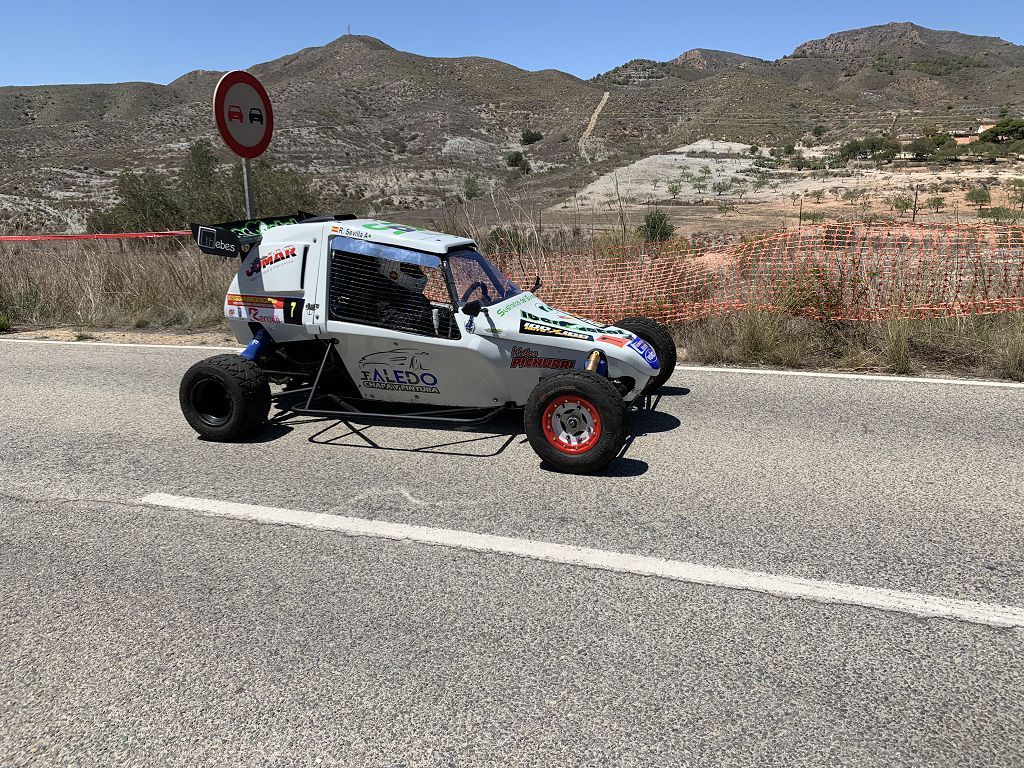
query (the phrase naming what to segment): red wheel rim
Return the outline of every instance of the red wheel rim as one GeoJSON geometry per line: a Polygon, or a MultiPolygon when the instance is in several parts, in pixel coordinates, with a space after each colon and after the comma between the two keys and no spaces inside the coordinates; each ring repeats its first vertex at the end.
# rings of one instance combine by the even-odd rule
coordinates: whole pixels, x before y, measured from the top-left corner
{"type": "Polygon", "coordinates": [[[590,450],[598,443],[602,429],[601,418],[596,407],[585,398],[578,396],[560,396],[549,402],[542,416],[542,425],[545,436],[551,445],[561,452],[572,455],[584,453],[590,450]]]}

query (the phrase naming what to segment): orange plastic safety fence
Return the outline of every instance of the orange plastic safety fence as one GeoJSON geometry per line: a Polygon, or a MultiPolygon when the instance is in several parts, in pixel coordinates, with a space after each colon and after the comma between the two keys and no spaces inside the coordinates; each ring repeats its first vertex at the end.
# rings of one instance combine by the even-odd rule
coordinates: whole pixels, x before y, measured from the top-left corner
{"type": "Polygon", "coordinates": [[[561,309],[609,322],[628,315],[646,315],[667,323],[692,320],[753,308],[833,320],[866,320],[959,316],[1024,310],[1024,226],[958,225],[824,224],[729,245],[694,246],[681,242],[618,247],[610,250],[531,254],[498,254],[495,260],[521,285],[530,286],[536,274],[543,282],[540,297],[561,309]]]}

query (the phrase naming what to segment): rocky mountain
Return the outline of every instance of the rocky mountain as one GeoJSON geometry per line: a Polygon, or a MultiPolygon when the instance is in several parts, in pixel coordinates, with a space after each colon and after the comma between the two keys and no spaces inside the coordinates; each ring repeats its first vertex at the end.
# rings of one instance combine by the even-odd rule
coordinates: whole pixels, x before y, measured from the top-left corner
{"type": "Polygon", "coordinates": [[[754,64],[763,64],[764,60],[735,53],[708,49],[690,49],[669,63],[682,67],[702,71],[720,71],[735,68],[740,68],[754,64]]]}
{"type": "MultiPolygon", "coordinates": [[[[764,144],[798,139],[816,125],[825,126],[831,139],[892,127],[974,128],[978,121],[1024,110],[1024,48],[1004,41],[898,23],[838,33],[802,45],[774,63],[725,51],[695,49],[665,63],[639,58],[587,82],[555,70],[530,72],[486,58],[432,58],[399,51],[374,38],[352,35],[252,67],[274,100],[276,119],[271,158],[309,173],[328,197],[342,205],[387,212],[429,209],[457,196],[467,175],[479,177],[483,189],[519,190],[538,206],[571,193],[611,167],[703,137],[764,144]],[[525,152],[533,169],[526,178],[506,165],[505,154],[513,150],[525,152]],[[542,132],[545,138],[524,148],[519,141],[524,127],[542,132]],[[587,128],[605,92],[610,96],[591,129],[587,128]]],[[[0,230],[37,229],[56,231],[81,228],[86,211],[109,200],[118,171],[143,167],[174,175],[191,140],[208,136],[218,147],[209,101],[220,72],[193,71],[166,85],[135,83],[0,88],[0,230]]]]}

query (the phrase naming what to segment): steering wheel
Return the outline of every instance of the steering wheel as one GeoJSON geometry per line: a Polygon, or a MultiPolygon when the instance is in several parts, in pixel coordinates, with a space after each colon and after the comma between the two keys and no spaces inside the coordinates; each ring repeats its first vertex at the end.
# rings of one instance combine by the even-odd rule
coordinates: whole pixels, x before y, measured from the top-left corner
{"type": "Polygon", "coordinates": [[[489,295],[487,284],[482,281],[476,281],[469,286],[462,296],[461,300],[463,304],[467,303],[470,295],[476,290],[480,290],[482,298],[487,304],[493,303],[489,295]]]}

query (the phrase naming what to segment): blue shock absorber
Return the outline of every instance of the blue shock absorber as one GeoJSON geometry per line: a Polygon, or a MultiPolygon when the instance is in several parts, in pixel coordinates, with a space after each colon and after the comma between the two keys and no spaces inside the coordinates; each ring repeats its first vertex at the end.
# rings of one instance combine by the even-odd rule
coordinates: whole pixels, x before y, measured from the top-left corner
{"type": "Polygon", "coordinates": [[[264,328],[260,328],[242,352],[240,356],[244,359],[252,361],[257,361],[265,344],[270,341],[269,335],[264,328]]]}

